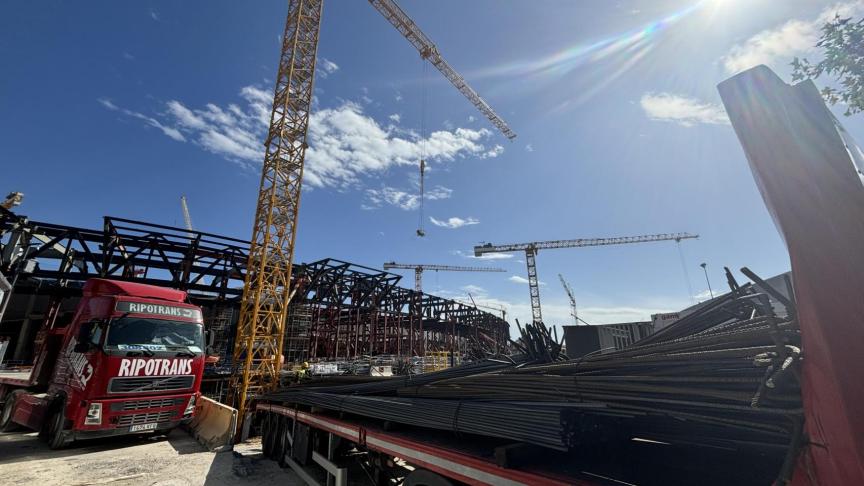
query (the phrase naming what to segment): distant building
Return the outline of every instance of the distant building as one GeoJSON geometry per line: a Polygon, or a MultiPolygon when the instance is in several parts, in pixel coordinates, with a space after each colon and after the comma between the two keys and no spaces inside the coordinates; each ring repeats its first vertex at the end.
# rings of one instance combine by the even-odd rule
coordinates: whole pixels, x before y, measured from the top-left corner
{"type": "Polygon", "coordinates": [[[682,311],[682,312],[659,313],[651,315],[653,329],[655,332],[660,330],[666,327],[686,315],[686,313],[682,311]]]}
{"type": "Polygon", "coordinates": [[[574,359],[594,352],[605,353],[623,349],[653,333],[652,322],[636,322],[600,325],[563,326],[567,358],[574,359]]]}

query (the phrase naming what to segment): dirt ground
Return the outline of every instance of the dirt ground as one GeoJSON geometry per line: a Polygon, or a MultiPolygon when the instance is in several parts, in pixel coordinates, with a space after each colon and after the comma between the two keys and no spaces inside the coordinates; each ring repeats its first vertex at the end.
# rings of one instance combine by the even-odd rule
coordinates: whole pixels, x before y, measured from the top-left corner
{"type": "Polygon", "coordinates": [[[0,433],[0,485],[52,485],[75,486],[95,485],[126,486],[190,486],[253,485],[258,486],[303,484],[290,469],[281,469],[277,463],[263,458],[259,441],[238,445],[233,452],[211,453],[183,431],[175,430],[167,437],[156,438],[122,437],[81,442],[61,451],[53,451],[33,433],[27,432],[0,433]]]}

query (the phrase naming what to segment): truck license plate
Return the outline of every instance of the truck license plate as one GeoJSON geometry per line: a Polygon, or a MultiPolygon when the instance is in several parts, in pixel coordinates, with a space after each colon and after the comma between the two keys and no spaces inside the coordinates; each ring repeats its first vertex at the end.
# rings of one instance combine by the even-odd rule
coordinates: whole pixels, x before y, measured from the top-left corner
{"type": "Polygon", "coordinates": [[[130,426],[130,427],[129,431],[132,432],[152,430],[156,430],[157,424],[155,423],[149,423],[151,424],[146,424],[136,425],[130,426]]]}

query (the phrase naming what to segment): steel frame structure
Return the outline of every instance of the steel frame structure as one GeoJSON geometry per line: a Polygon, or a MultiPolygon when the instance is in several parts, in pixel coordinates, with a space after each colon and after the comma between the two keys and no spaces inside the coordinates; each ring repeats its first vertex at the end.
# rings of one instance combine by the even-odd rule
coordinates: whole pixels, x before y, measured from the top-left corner
{"type": "MultiPolygon", "coordinates": [[[[249,242],[203,232],[105,216],[102,230],[95,230],[35,221],[0,208],[0,270],[15,287],[14,293],[41,293],[60,299],[78,294],[84,281],[90,278],[107,278],[134,281],[186,290],[192,299],[205,305],[208,327],[228,308],[238,307],[246,270],[249,242]],[[208,302],[217,304],[211,310],[208,302]]],[[[509,341],[509,326],[505,320],[466,304],[399,287],[402,276],[333,259],[325,259],[307,264],[297,264],[292,288],[296,289],[288,318],[289,332],[285,339],[289,349],[285,354],[288,360],[345,358],[374,354],[392,354],[402,356],[423,356],[426,351],[460,351],[476,340],[489,350],[502,351],[509,341]]],[[[216,344],[225,346],[235,334],[223,328],[230,325],[222,319],[217,326],[227,341],[216,344]]]]}
{"type": "MultiPolygon", "coordinates": [[[[458,302],[398,287],[401,276],[333,259],[326,259],[304,265],[298,272],[298,288],[295,306],[308,306],[312,325],[304,330],[290,322],[288,340],[297,339],[297,334],[307,332],[307,354],[294,359],[353,359],[366,355],[389,354],[400,356],[424,356],[427,351],[442,351],[461,352],[472,341],[476,341],[495,351],[502,351],[509,339],[509,324],[499,317],[458,302]]],[[[302,316],[306,314],[298,312],[291,316],[302,316]]]]}
{"type": "Polygon", "coordinates": [[[244,277],[248,251],[248,241],[202,232],[108,216],[103,218],[103,229],[96,230],[35,221],[0,208],[0,270],[14,283],[23,275],[45,280],[45,292],[60,291],[70,283],[82,282],[90,278],[107,278],[134,281],[186,290],[192,297],[230,298],[239,296],[241,291],[237,287],[244,277]]]}

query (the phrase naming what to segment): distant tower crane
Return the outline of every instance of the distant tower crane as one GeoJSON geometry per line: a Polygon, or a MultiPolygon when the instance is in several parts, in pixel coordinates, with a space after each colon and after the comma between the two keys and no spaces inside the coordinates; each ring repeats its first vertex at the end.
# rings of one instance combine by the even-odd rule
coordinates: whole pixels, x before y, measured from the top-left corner
{"type": "Polygon", "coordinates": [[[383,265],[384,270],[397,269],[401,269],[414,270],[415,274],[415,290],[422,293],[422,275],[424,270],[444,271],[465,272],[506,272],[506,269],[487,267],[478,267],[456,266],[428,264],[404,264],[392,262],[388,262],[383,265]]]}
{"type": "Polygon", "coordinates": [[[568,282],[564,279],[563,275],[559,273],[558,275],[561,283],[565,290],[568,296],[570,302],[571,312],[571,316],[573,317],[575,325],[579,325],[580,320],[578,316],[577,309],[574,292],[568,282]]]}
{"type": "Polygon", "coordinates": [[[520,251],[525,252],[533,322],[542,322],[542,317],[539,294],[539,285],[537,274],[535,258],[538,251],[542,249],[568,248],[625,244],[659,241],[674,241],[679,242],[685,239],[698,238],[698,236],[687,233],[676,233],[672,234],[660,234],[637,236],[589,239],[559,240],[499,245],[488,243],[474,247],[474,254],[478,257],[488,253],[496,253],[520,251]]]}
{"type": "Polygon", "coordinates": [[[191,217],[188,207],[186,196],[182,195],[180,199],[181,205],[184,221],[185,228],[190,232],[189,235],[191,237],[193,236],[191,232],[194,231],[193,228],[191,217]]]}
{"type": "MultiPolygon", "coordinates": [[[[313,85],[323,4],[323,0],[289,0],[269,125],[265,141],[265,152],[254,220],[232,362],[237,367],[230,393],[231,402],[238,407],[238,430],[247,417],[249,400],[260,393],[272,390],[279,385],[285,326],[291,295],[292,270],[309,120],[313,96],[313,85]]],[[[437,48],[393,0],[369,0],[372,5],[479,110],[508,138],[516,137],[507,125],[491,108],[439,54],[437,48]]]]}

